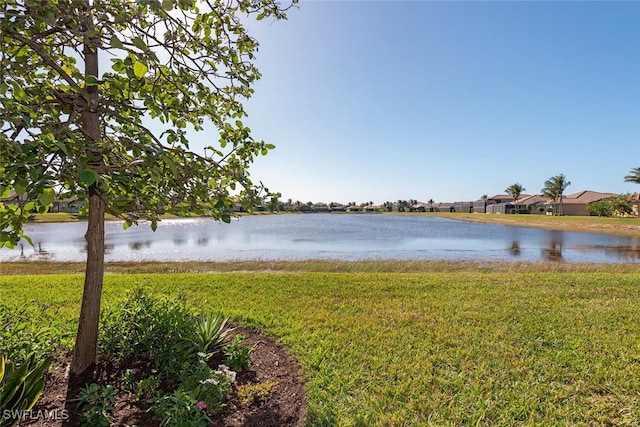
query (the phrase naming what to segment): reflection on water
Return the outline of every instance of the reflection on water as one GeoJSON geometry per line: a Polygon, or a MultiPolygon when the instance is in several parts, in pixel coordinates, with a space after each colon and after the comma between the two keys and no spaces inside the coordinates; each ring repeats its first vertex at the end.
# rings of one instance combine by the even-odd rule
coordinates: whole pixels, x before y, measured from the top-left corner
{"type": "Polygon", "coordinates": [[[150,248],[152,243],[152,242],[148,240],[149,241],[138,241],[130,242],[128,246],[132,251],[136,251],[140,250],[144,248],[150,248]]]}
{"type": "MultiPolygon", "coordinates": [[[[33,252],[33,257],[39,261],[49,261],[53,255],[49,251],[45,250],[40,242],[34,243],[33,252]]],[[[28,259],[25,253],[25,248],[24,244],[19,244],[20,248],[20,253],[19,258],[22,260],[26,260],[28,259]]],[[[26,252],[29,252],[28,247],[26,252]]]]}
{"type": "MultiPolygon", "coordinates": [[[[110,222],[106,224],[106,261],[189,261],[329,259],[350,260],[375,259],[416,259],[581,262],[640,262],[640,239],[607,235],[563,232],[456,221],[434,217],[390,215],[275,215],[249,217],[227,224],[218,223],[209,219],[163,220],[154,234],[145,224],[123,231],[122,223],[110,222]]],[[[84,261],[86,254],[86,223],[67,223],[63,224],[28,224],[25,231],[34,241],[34,247],[24,243],[12,250],[0,249],[0,261],[21,260],[84,261]]]]}
{"type": "Polygon", "coordinates": [[[544,260],[552,262],[558,262],[563,261],[562,252],[562,243],[555,240],[550,240],[547,248],[542,248],[542,253],[544,260]]]}
{"type": "Polygon", "coordinates": [[[511,245],[510,250],[511,254],[515,257],[517,257],[521,255],[521,251],[520,244],[518,241],[513,241],[511,245]]]}

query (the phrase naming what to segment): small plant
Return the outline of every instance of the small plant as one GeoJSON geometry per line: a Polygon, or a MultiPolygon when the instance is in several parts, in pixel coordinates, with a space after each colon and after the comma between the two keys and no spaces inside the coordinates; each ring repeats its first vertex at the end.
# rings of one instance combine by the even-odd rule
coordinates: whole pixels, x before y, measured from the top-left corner
{"type": "Polygon", "coordinates": [[[77,402],[77,408],[79,412],[79,418],[80,426],[95,427],[106,427],[110,426],[113,420],[111,413],[114,408],[115,397],[113,388],[110,386],[102,387],[97,384],[92,383],[81,390],[77,397],[72,400],[77,402]]]}
{"type": "Polygon", "coordinates": [[[150,376],[139,381],[135,389],[135,395],[138,400],[143,400],[152,399],[156,392],[161,381],[155,376],[150,376]]]}
{"type": "Polygon", "coordinates": [[[35,404],[43,391],[45,382],[45,374],[51,362],[51,358],[46,358],[42,361],[38,363],[35,362],[35,354],[32,353],[24,363],[19,367],[8,361],[5,355],[0,356],[0,408],[3,412],[0,418],[0,427],[6,427],[14,425],[18,422],[18,418],[13,418],[5,419],[4,414],[7,410],[9,414],[24,410],[30,410],[35,404]]]}
{"type": "Polygon", "coordinates": [[[161,420],[160,427],[208,427],[212,422],[207,413],[207,404],[196,399],[189,393],[181,389],[174,391],[171,395],[155,399],[155,405],[152,409],[156,418],[161,420]]]}
{"type": "Polygon", "coordinates": [[[244,335],[237,334],[232,340],[224,349],[224,353],[226,357],[225,365],[236,371],[248,370],[251,357],[251,349],[242,343],[245,339],[244,335]]]}
{"type": "Polygon", "coordinates": [[[135,378],[136,376],[134,370],[130,369],[127,369],[122,376],[121,380],[122,384],[126,390],[130,391],[134,391],[135,389],[134,384],[135,386],[135,378]]]}
{"type": "Polygon", "coordinates": [[[179,389],[184,390],[189,390],[192,397],[197,400],[205,403],[209,410],[216,411],[222,408],[224,400],[236,378],[236,372],[223,365],[219,365],[218,370],[213,370],[209,367],[204,358],[200,358],[197,364],[191,368],[183,370],[185,373],[180,384],[179,389]]]}
{"type": "Polygon", "coordinates": [[[194,334],[191,340],[196,348],[197,352],[208,354],[215,354],[222,350],[226,344],[230,341],[232,332],[235,329],[227,327],[228,317],[224,317],[221,313],[216,314],[210,313],[206,315],[202,315],[196,324],[194,334]]]}
{"type": "Polygon", "coordinates": [[[242,404],[247,406],[255,403],[264,402],[273,391],[274,387],[279,383],[271,380],[268,380],[261,383],[253,383],[237,386],[237,394],[242,404]]]}

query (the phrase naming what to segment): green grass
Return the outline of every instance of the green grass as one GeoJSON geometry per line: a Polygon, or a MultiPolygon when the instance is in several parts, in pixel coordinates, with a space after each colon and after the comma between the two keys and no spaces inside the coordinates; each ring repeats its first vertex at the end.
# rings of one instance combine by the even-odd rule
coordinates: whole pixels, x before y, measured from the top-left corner
{"type": "Polygon", "coordinates": [[[640,218],[636,217],[616,218],[589,216],[552,216],[532,214],[510,214],[506,215],[502,214],[436,213],[427,213],[422,215],[438,216],[451,219],[475,222],[491,223],[514,226],[538,228],[553,230],[621,235],[625,236],[640,237],[640,218]]]}
{"type": "MultiPolygon", "coordinates": [[[[260,272],[193,274],[111,274],[106,277],[104,299],[106,305],[122,298],[130,288],[141,285],[155,292],[172,295],[185,294],[195,309],[211,311],[221,310],[243,324],[258,327],[286,345],[303,366],[309,403],[308,425],[370,426],[473,425],[638,425],[640,413],[640,272],[536,272],[535,265],[515,271],[492,272],[478,268],[460,272],[414,273],[344,272],[260,272]]],[[[48,303],[51,324],[62,330],[74,330],[82,287],[81,275],[0,276],[0,300],[17,305],[48,303]]]]}

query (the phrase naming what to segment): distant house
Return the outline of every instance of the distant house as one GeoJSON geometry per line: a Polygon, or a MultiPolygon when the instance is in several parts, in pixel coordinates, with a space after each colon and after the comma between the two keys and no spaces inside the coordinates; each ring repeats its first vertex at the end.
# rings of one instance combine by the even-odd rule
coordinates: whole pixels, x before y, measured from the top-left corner
{"type": "Polygon", "coordinates": [[[419,202],[411,206],[412,211],[419,212],[429,212],[431,211],[429,205],[425,203],[419,202]]]}
{"type": "Polygon", "coordinates": [[[318,203],[313,204],[312,208],[314,212],[319,213],[331,212],[329,207],[326,203],[322,202],[318,202],[318,203]]]}
{"type": "Polygon", "coordinates": [[[24,205],[27,201],[26,193],[20,196],[17,195],[15,191],[11,190],[9,196],[6,198],[0,198],[0,203],[3,203],[7,205],[24,205]]]}
{"type": "Polygon", "coordinates": [[[329,207],[332,212],[336,211],[339,212],[343,212],[345,211],[345,207],[343,204],[334,202],[329,203],[329,207]]]}
{"type": "Polygon", "coordinates": [[[545,211],[545,204],[549,201],[548,197],[539,194],[537,195],[530,195],[522,196],[516,201],[519,207],[519,211],[534,214],[543,214],[545,211]]]}
{"type": "MultiPolygon", "coordinates": [[[[582,215],[587,216],[591,215],[587,208],[588,204],[600,200],[607,198],[618,196],[618,194],[612,193],[603,193],[587,190],[567,195],[562,198],[562,210],[560,210],[560,202],[557,203],[557,208],[559,212],[563,211],[565,215],[578,216],[582,215]]],[[[545,204],[546,207],[553,207],[554,204],[552,200],[548,200],[545,204]]]]}
{"type": "Polygon", "coordinates": [[[510,213],[515,210],[515,205],[510,202],[505,202],[501,203],[497,203],[487,204],[485,213],[492,214],[505,214],[510,213]]]}
{"type": "Polygon", "coordinates": [[[504,208],[489,207],[489,205],[493,205],[511,203],[514,201],[513,197],[507,194],[500,194],[484,199],[476,200],[473,204],[473,213],[498,213],[497,210],[501,210],[504,208]]]}
{"type": "Polygon", "coordinates": [[[438,202],[440,203],[436,203],[432,204],[431,209],[432,212],[455,212],[455,211],[452,204],[448,202],[438,202]]]}
{"type": "Polygon", "coordinates": [[[473,202],[455,202],[450,205],[450,210],[451,212],[455,212],[472,213],[473,211],[473,202]]]}
{"type": "Polygon", "coordinates": [[[347,212],[362,212],[362,207],[355,205],[349,205],[351,206],[347,206],[346,209],[347,212]]]}
{"type": "Polygon", "coordinates": [[[81,209],[84,205],[84,202],[80,202],[73,198],[66,198],[62,199],[54,200],[52,205],[49,209],[49,212],[53,212],[58,213],[62,212],[75,214],[79,213],[81,209]]]}

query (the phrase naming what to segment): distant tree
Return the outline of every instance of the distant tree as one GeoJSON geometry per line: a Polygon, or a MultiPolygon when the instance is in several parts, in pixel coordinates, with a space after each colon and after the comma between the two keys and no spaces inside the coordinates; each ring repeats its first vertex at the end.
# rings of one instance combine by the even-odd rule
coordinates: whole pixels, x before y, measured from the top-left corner
{"type": "Polygon", "coordinates": [[[253,94],[252,84],[261,76],[253,63],[258,44],[247,32],[246,16],[284,18],[284,10],[276,0],[199,1],[195,0],[66,0],[62,1],[2,0],[0,19],[0,195],[16,194],[28,202],[16,207],[0,204],[0,246],[14,246],[24,235],[23,225],[32,210],[45,211],[56,195],[86,202],[84,212],[88,215],[85,280],[71,371],[78,375],[95,361],[104,268],[105,212],[124,219],[125,228],[144,218],[154,230],[162,213],[207,215],[229,222],[237,199],[249,208],[260,190],[248,178],[248,168],[256,156],[264,155],[274,146],[253,139],[241,119],[246,115],[241,102],[253,94]],[[186,130],[202,131],[206,121],[218,130],[203,154],[190,151],[186,130]],[[111,65],[105,72],[99,72],[100,57],[111,65]]]}
{"type": "Polygon", "coordinates": [[[383,207],[386,212],[392,212],[393,208],[393,202],[387,201],[385,203],[384,201],[383,207]]]}
{"type": "Polygon", "coordinates": [[[629,199],[629,194],[625,194],[616,196],[599,200],[588,204],[587,208],[589,212],[601,217],[624,216],[633,213],[633,209],[629,199]]]}
{"type": "Polygon", "coordinates": [[[489,197],[488,196],[487,194],[483,194],[481,197],[481,200],[485,200],[489,197]]]}
{"type": "Polygon", "coordinates": [[[636,167],[631,170],[629,175],[628,175],[624,177],[624,181],[627,182],[638,184],[640,184],[640,167],[636,167]]]}
{"type": "Polygon", "coordinates": [[[557,213],[557,207],[558,201],[560,204],[560,213],[564,215],[563,202],[562,203],[563,194],[566,189],[571,183],[566,178],[564,174],[559,174],[545,181],[544,186],[541,191],[542,195],[551,199],[553,203],[554,207],[554,213],[557,213]]]}
{"type": "Polygon", "coordinates": [[[409,203],[405,200],[399,200],[397,201],[398,211],[401,212],[405,212],[409,210],[409,203]]]}
{"type": "Polygon", "coordinates": [[[519,183],[514,183],[505,190],[509,195],[513,197],[515,206],[515,213],[518,214],[519,212],[519,207],[518,198],[519,200],[521,194],[525,191],[525,188],[519,183]]]}

